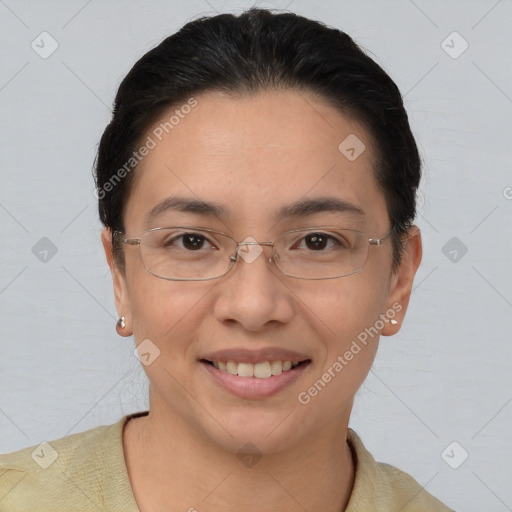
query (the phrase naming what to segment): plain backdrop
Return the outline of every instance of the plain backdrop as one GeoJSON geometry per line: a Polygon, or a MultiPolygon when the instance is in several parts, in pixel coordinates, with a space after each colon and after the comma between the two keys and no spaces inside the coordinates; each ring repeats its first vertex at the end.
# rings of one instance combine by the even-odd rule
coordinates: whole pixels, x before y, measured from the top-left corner
{"type": "MultiPolygon", "coordinates": [[[[372,370],[358,393],[350,425],[377,459],[406,470],[431,492],[457,511],[512,511],[512,363],[512,171],[511,167],[512,101],[512,39],[510,30],[511,0],[448,1],[444,0],[348,1],[277,0],[257,3],[261,7],[284,8],[347,31],[390,74],[401,90],[424,161],[417,222],[423,233],[424,253],[405,323],[398,336],[383,338],[372,370]]],[[[114,331],[116,318],[110,277],[100,242],[100,228],[91,172],[98,140],[111,115],[111,104],[120,81],[140,56],[191,19],[220,12],[238,12],[250,6],[250,2],[213,0],[165,1],[1,1],[0,10],[0,451],[4,453],[117,421],[122,415],[147,409],[148,382],[134,353],[134,338],[119,338],[114,331]]]]}

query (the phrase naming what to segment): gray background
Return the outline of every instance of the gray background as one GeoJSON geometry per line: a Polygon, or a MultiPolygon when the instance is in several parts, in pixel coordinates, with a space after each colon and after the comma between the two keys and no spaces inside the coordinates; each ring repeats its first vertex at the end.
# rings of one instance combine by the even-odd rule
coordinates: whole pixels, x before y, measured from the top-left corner
{"type": "MultiPolygon", "coordinates": [[[[511,34],[512,4],[511,0],[451,1],[414,0],[321,2],[308,0],[258,2],[258,6],[287,8],[347,31],[390,73],[402,92],[424,160],[418,224],[422,229],[425,250],[405,324],[397,337],[383,338],[373,369],[357,396],[351,423],[375,458],[397,466],[413,475],[426,489],[459,511],[512,511],[511,367],[512,295],[512,175],[510,163],[512,111],[511,34]]],[[[0,452],[8,452],[116,421],[123,415],[147,408],[147,380],[133,352],[133,339],[118,338],[113,327],[116,319],[109,272],[103,256],[91,174],[96,145],[110,116],[110,106],[119,83],[138,57],[189,20],[199,16],[249,7],[251,3],[219,0],[171,1],[0,1],[0,109],[0,184],[0,452]],[[40,34],[45,30],[59,43],[56,51],[44,60],[31,46],[32,41],[42,46],[40,34]]]]}

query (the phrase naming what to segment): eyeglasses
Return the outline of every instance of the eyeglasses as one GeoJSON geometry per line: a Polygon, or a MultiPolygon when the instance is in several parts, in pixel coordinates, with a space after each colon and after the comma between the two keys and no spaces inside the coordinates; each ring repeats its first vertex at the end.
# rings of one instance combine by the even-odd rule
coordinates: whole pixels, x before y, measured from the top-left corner
{"type": "Polygon", "coordinates": [[[240,257],[248,263],[253,262],[263,251],[264,246],[272,246],[272,255],[268,262],[274,262],[279,271],[289,277],[314,280],[339,278],[360,272],[366,264],[370,245],[379,246],[393,232],[394,228],[380,238],[370,238],[360,231],[330,226],[300,229],[284,232],[273,242],[258,242],[250,236],[240,243],[226,233],[210,229],[186,226],[158,227],[146,231],[138,238],[126,238],[124,233],[115,230],[114,238],[118,237],[124,245],[138,245],[141,260],[147,272],[159,278],[180,281],[198,281],[215,279],[223,276],[231,270],[240,257]]]}

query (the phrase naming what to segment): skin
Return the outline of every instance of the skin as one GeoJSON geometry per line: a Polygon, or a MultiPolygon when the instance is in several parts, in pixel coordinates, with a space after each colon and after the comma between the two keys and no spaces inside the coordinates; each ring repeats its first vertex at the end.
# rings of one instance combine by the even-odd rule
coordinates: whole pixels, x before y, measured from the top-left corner
{"type": "MultiPolygon", "coordinates": [[[[270,251],[250,264],[240,260],[228,274],[212,281],[182,282],[158,279],[144,270],[136,246],[124,246],[126,266],[122,272],[113,261],[109,230],[103,230],[103,244],[113,277],[117,312],[126,318],[126,328],[117,330],[124,336],[133,335],[137,344],[148,337],[159,348],[160,356],[144,369],[150,381],[150,415],[132,420],[125,427],[123,441],[127,467],[135,498],[142,512],[157,510],[246,511],[341,511],[347,506],[356,473],[346,437],[354,396],[367,375],[378,347],[377,335],[306,406],[298,401],[297,394],[308,389],[349,347],[358,334],[374,324],[380,315],[399,303],[398,324],[385,323],[381,335],[389,336],[398,332],[408,305],[413,279],[421,259],[421,236],[416,226],[411,228],[400,267],[392,273],[392,248],[389,239],[380,247],[370,246],[368,260],[362,272],[338,279],[307,281],[284,276],[268,261],[270,251]],[[197,360],[208,351],[239,347],[254,349],[279,346],[307,354],[312,361],[292,386],[264,400],[244,400],[217,386],[197,360]],[[246,467],[235,455],[249,441],[264,455],[253,467],[246,467]]],[[[391,227],[384,197],[371,170],[376,157],[371,139],[363,127],[311,93],[288,91],[266,91],[237,98],[212,91],[195,97],[199,104],[140,163],[124,215],[126,234],[137,236],[149,227],[186,223],[231,233],[240,242],[249,235],[260,241],[271,241],[286,230],[334,224],[358,229],[373,237],[383,236],[391,227]],[[300,199],[334,195],[365,210],[362,220],[341,213],[319,213],[306,218],[275,221],[276,210],[300,199]],[[202,215],[175,212],[164,214],[149,226],[144,225],[145,214],[159,202],[172,194],[220,203],[231,212],[225,222],[202,215]],[[352,163],[337,148],[350,133],[363,141],[367,149],[352,163]]]]}

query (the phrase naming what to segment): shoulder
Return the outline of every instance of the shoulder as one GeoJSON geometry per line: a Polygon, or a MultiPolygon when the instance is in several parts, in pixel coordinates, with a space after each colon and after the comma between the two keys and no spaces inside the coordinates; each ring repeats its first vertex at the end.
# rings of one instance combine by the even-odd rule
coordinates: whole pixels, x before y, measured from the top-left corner
{"type": "Polygon", "coordinates": [[[347,512],[355,512],[365,510],[376,510],[393,512],[397,510],[404,512],[454,512],[425,490],[413,477],[401,470],[391,465],[376,461],[364,446],[361,440],[353,430],[348,429],[347,441],[352,451],[356,465],[356,471],[354,485],[347,512]]]}
{"type": "Polygon", "coordinates": [[[80,433],[69,435],[65,437],[47,442],[43,442],[38,445],[30,446],[14,452],[0,455],[0,471],[11,470],[29,472],[35,469],[49,469],[58,459],[61,464],[68,462],[79,448],[85,444],[96,446],[100,442],[104,439],[104,431],[112,427],[110,426],[101,426],[80,433]]]}
{"type": "Polygon", "coordinates": [[[125,468],[122,446],[122,429],[126,420],[126,416],[115,424],[96,427],[87,431],[25,448],[16,452],[0,455],[0,510],[7,512],[15,511],[20,512],[36,510],[41,512],[61,510],[94,511],[105,510],[104,492],[105,482],[112,478],[112,471],[125,468]]]}

